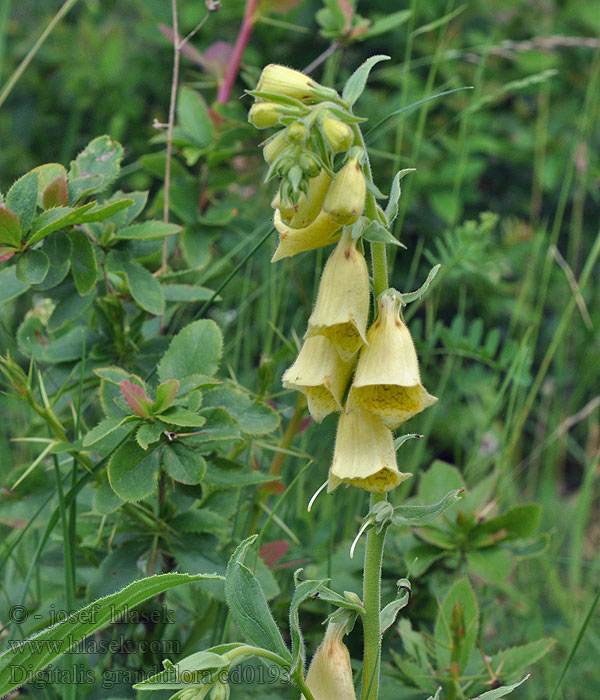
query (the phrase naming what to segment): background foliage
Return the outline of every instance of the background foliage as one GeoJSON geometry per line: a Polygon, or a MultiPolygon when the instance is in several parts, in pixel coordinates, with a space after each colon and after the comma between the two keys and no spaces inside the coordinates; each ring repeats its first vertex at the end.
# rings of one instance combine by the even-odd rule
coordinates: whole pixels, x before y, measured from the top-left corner
{"type": "MultiPolygon", "coordinates": [[[[309,427],[304,421],[292,446],[281,435],[295,414],[295,397],[281,390],[280,374],[292,361],[308,315],[321,263],[308,255],[272,267],[273,239],[235,270],[267,229],[271,192],[256,175],[266,173],[255,132],[244,122],[248,101],[236,99],[270,61],[304,68],[335,40],[344,45],[314,72],[321,82],[338,87],[367,56],[383,52],[393,59],[377,66],[356,111],[375,125],[383,116],[439,92],[469,85],[475,88],[422,104],[388,121],[368,137],[377,182],[384,192],[398,167],[417,167],[404,181],[396,233],[409,249],[399,252],[393,285],[406,291],[421,284],[431,264],[443,263],[433,292],[407,312],[428,387],[440,400],[432,410],[412,420],[410,430],[427,436],[404,447],[405,470],[418,475],[394,494],[395,504],[411,496],[428,503],[466,484],[469,499],[436,525],[391,536],[385,572],[388,594],[399,577],[410,575],[414,596],[400,629],[389,631],[388,680],[413,686],[409,664],[424,661],[410,629],[432,629],[439,601],[466,574],[477,591],[482,648],[490,657],[507,647],[553,636],[558,641],[514,697],[549,697],[597,590],[598,572],[598,362],[598,276],[591,274],[598,238],[600,22],[592,2],[402,2],[390,19],[389,2],[358,3],[357,11],[373,24],[339,30],[332,2],[263,3],[230,101],[214,108],[225,118],[220,128],[208,116],[228,54],[221,42],[233,42],[243,16],[242,2],[225,3],[198,33],[183,60],[171,210],[183,233],[171,238],[175,275],[164,283],[215,290],[235,271],[208,314],[222,330],[225,351],[219,375],[249,388],[263,416],[268,404],[281,416],[281,425],[240,431],[239,418],[226,449],[212,451],[213,478],[200,486],[168,484],[169,504],[119,506],[102,484],[80,491],[76,533],[53,532],[30,581],[27,568],[44,532],[49,510],[36,520],[3,566],[3,607],[22,598],[48,622],[49,604],[65,609],[63,536],[74,537],[77,606],[156,570],[176,566],[190,574],[223,569],[234,543],[264,525],[259,575],[278,616],[284,616],[294,568],[303,565],[309,578],[331,577],[336,591],[359,589],[361,552],[351,561],[346,553],[368,505],[357,491],[320,499],[310,515],[304,511],[308,499],[325,478],[332,449],[333,418],[309,427]],[[490,543],[472,535],[480,523],[513,512],[501,529],[519,520],[513,509],[535,501],[543,506],[520,540],[517,532],[490,543]],[[269,522],[265,521],[277,498],[257,488],[255,475],[282,467],[282,482],[289,484],[311,457],[313,461],[269,522]],[[246,465],[234,494],[225,489],[224,459],[246,465]],[[577,287],[585,269],[587,284],[577,287]]],[[[173,49],[160,27],[171,23],[169,3],[81,0],[53,32],[0,110],[0,190],[6,193],[14,179],[43,162],[68,163],[91,140],[105,133],[125,146],[124,163],[115,190],[150,192],[141,220],[161,219],[164,136],[151,125],[167,119],[173,49]]],[[[10,442],[16,436],[47,438],[46,428],[27,406],[10,396],[1,396],[0,448],[3,486],[0,517],[7,543],[56,488],[53,459],[43,459],[13,488],[41,452],[36,442],[10,442]]],[[[111,634],[181,643],[173,657],[228,638],[226,608],[213,583],[169,592],[168,602],[177,610],[175,624],[112,626],[111,634]]],[[[55,393],[75,366],[74,381],[59,408],[69,430],[93,428],[104,415],[94,392],[82,405],[77,398],[80,375],[85,387],[98,387],[97,367],[118,364],[135,373],[136,352],[115,346],[89,358],[85,368],[36,357],[55,393]]],[[[23,0],[0,7],[0,74],[4,83],[58,8],[54,2],[23,0]]],[[[22,328],[25,313],[47,325],[47,296],[36,290],[1,306],[0,344],[27,371],[30,353],[22,328]]],[[[600,687],[596,670],[600,628],[594,616],[569,667],[561,697],[579,700],[597,698],[600,687]]],[[[102,655],[81,654],[81,663],[105,670],[155,667],[166,653],[120,652],[102,655]]],[[[192,321],[209,297],[179,293],[169,301],[171,336],[192,321]]],[[[205,14],[200,4],[180,0],[181,34],[191,31],[205,14]]],[[[305,626],[309,640],[318,641],[324,604],[308,602],[305,626]]],[[[129,250],[139,265],[155,272],[160,263],[159,246],[129,250]]],[[[133,697],[129,682],[117,690],[84,685],[88,698],[133,697]]],[[[42,625],[32,620],[9,630],[14,639],[42,625]]],[[[135,320],[137,304],[148,311],[131,289],[126,313],[135,320]]],[[[158,334],[156,319],[138,332],[144,341],[158,334]]],[[[405,697],[425,698],[436,687],[424,684],[405,697]]],[[[58,688],[30,691],[38,697],[60,697],[58,688]]],[[[154,360],[166,351],[166,341],[151,348],[154,360]]],[[[351,653],[358,658],[360,640],[350,636],[351,653]]],[[[61,458],[59,467],[67,476],[72,465],[61,458]]]]}

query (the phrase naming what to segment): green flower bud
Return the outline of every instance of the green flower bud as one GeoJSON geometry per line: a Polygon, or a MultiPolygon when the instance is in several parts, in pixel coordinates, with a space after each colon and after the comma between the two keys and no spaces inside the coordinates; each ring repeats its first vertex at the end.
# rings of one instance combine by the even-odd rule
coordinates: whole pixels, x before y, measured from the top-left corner
{"type": "Polygon", "coordinates": [[[275,126],[278,124],[281,113],[277,104],[270,102],[257,102],[250,108],[248,116],[248,121],[258,129],[263,129],[275,126]]]}
{"type": "Polygon", "coordinates": [[[320,173],[321,169],[321,165],[318,160],[313,154],[308,152],[305,152],[300,155],[299,164],[304,173],[310,177],[314,177],[320,173]]]}
{"type": "Polygon", "coordinates": [[[307,129],[305,125],[301,122],[297,121],[298,122],[294,122],[288,126],[285,132],[289,142],[298,144],[303,143],[306,137],[307,133],[307,129]]]}
{"type": "Polygon", "coordinates": [[[351,127],[340,120],[329,116],[325,116],[321,125],[321,129],[324,137],[334,153],[345,151],[349,149],[353,142],[354,136],[351,127]]]}

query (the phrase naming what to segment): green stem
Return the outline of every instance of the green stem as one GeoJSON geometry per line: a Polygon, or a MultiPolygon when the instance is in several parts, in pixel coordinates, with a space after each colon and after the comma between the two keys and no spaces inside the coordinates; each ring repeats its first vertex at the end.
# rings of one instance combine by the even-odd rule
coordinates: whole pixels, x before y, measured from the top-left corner
{"type": "MultiPolygon", "coordinates": [[[[374,527],[368,531],[365,557],[363,587],[363,596],[365,611],[363,618],[363,630],[364,644],[362,686],[361,700],[376,700],[378,696],[380,668],[381,644],[380,614],[381,604],[381,574],[385,535],[385,528],[379,535],[374,527]]],[[[371,494],[371,510],[375,504],[386,499],[386,494],[371,494]]]]}

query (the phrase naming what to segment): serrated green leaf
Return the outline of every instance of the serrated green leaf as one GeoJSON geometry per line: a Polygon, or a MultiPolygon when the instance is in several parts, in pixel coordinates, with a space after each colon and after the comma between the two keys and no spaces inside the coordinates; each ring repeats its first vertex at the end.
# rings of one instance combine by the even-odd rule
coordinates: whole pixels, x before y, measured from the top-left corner
{"type": "Polygon", "coordinates": [[[35,212],[37,204],[38,186],[38,173],[31,171],[20,178],[12,185],[7,194],[5,200],[5,205],[9,209],[18,217],[20,224],[23,233],[27,232],[32,222],[35,212]]]}
{"type": "MultiPolygon", "coordinates": [[[[129,373],[121,368],[114,366],[98,368],[93,370],[97,376],[113,384],[118,385],[122,380],[126,380],[136,376],[129,373]]],[[[138,376],[138,379],[142,380],[138,376]]]]}
{"type": "Polygon", "coordinates": [[[98,266],[93,245],[84,232],[79,230],[72,230],[68,235],[72,245],[71,264],[73,279],[76,289],[81,296],[87,296],[95,286],[98,275],[98,266]]]}
{"type": "Polygon", "coordinates": [[[6,245],[18,248],[21,240],[22,234],[21,225],[17,216],[11,210],[6,208],[4,205],[0,205],[0,244],[6,245]]]}
{"type": "Polygon", "coordinates": [[[58,163],[47,163],[36,167],[31,172],[38,174],[37,195],[37,206],[40,208],[44,208],[43,197],[45,191],[50,184],[55,180],[60,177],[66,178],[67,172],[63,165],[58,163]]]}
{"type": "Polygon", "coordinates": [[[16,273],[19,280],[27,284],[31,285],[43,282],[49,270],[50,262],[47,255],[41,250],[36,249],[27,251],[20,256],[16,268],[16,273]]]}
{"type": "Polygon", "coordinates": [[[258,404],[253,401],[248,394],[238,387],[230,384],[222,384],[204,391],[204,405],[224,408],[236,421],[243,432],[253,435],[258,436],[271,432],[279,426],[279,418],[275,411],[263,404],[258,404]]]}
{"type": "Polygon", "coordinates": [[[137,217],[142,212],[146,205],[148,197],[148,192],[144,191],[135,191],[125,193],[119,189],[103,202],[103,206],[124,200],[133,200],[133,204],[125,209],[111,215],[110,222],[115,224],[117,230],[129,226],[137,217]]]}
{"type": "Polygon", "coordinates": [[[167,573],[143,579],[135,582],[118,592],[96,601],[70,615],[63,621],[43,630],[37,634],[10,648],[0,656],[0,697],[17,688],[91,634],[113,623],[130,609],[156,595],[176,586],[194,581],[220,579],[217,574],[202,574],[192,575],[177,573],[167,573]],[[22,667],[25,671],[26,678],[21,675],[15,680],[13,669],[22,667]],[[32,651],[32,643],[35,639],[35,651],[32,651]]]}
{"type": "Polygon", "coordinates": [[[134,200],[131,198],[126,198],[108,203],[98,204],[82,215],[81,218],[80,223],[87,223],[105,221],[120,212],[134,205],[134,200]]]}
{"type": "Polygon", "coordinates": [[[48,328],[49,332],[56,332],[66,325],[66,324],[75,320],[91,307],[95,296],[91,294],[82,297],[73,289],[73,293],[69,294],[61,299],[55,308],[48,322],[48,328]]]}
{"type": "Polygon", "coordinates": [[[390,60],[390,56],[380,55],[376,55],[369,58],[360,65],[350,77],[344,87],[342,94],[342,99],[347,105],[351,107],[361,95],[365,88],[370,72],[375,65],[382,61],[390,60]]]}
{"type": "Polygon", "coordinates": [[[81,223],[83,214],[91,209],[95,204],[93,201],[76,208],[68,207],[55,207],[44,212],[36,219],[32,228],[31,234],[28,238],[26,244],[30,247],[55,231],[69,227],[81,223]]]}
{"type": "Polygon", "coordinates": [[[255,575],[244,563],[248,550],[258,537],[253,535],[242,542],[237,548],[228,563],[225,582],[225,595],[231,613],[241,633],[248,642],[258,647],[267,649],[281,657],[287,662],[291,662],[291,656],[270,611],[264,592],[255,575]]]}
{"type": "Polygon", "coordinates": [[[165,447],[162,454],[162,465],[168,475],[177,481],[186,484],[193,485],[201,482],[206,472],[206,464],[203,457],[195,450],[180,442],[176,441],[165,447]]]}
{"type": "Polygon", "coordinates": [[[116,511],[123,505],[124,501],[117,496],[109,484],[107,476],[105,474],[104,477],[94,491],[93,504],[93,508],[94,512],[103,515],[108,515],[116,511]]]}
{"type": "Polygon", "coordinates": [[[199,147],[203,148],[211,144],[213,140],[213,124],[208,113],[205,101],[198,92],[190,88],[183,87],[179,92],[177,110],[179,123],[185,132],[199,147]]]}
{"type": "Polygon", "coordinates": [[[86,434],[83,439],[83,446],[88,447],[94,444],[119,428],[127,418],[114,417],[110,417],[103,420],[86,434]]]}
{"type": "Polygon", "coordinates": [[[279,477],[275,478],[271,475],[254,470],[249,469],[243,470],[227,470],[220,468],[210,461],[207,466],[207,471],[203,483],[216,491],[225,490],[231,490],[245,488],[251,486],[261,485],[278,481],[279,477]]]}
{"type": "Polygon", "coordinates": [[[164,431],[164,425],[159,422],[154,422],[152,423],[142,423],[136,433],[135,437],[137,442],[143,450],[147,450],[150,444],[152,444],[160,439],[164,431]]]}
{"type": "Polygon", "coordinates": [[[163,313],[165,304],[160,283],[146,268],[126,253],[114,250],[106,258],[107,269],[111,272],[124,275],[129,290],[134,301],[143,309],[149,313],[159,316],[163,313]]]}
{"type": "Polygon", "coordinates": [[[545,638],[530,643],[505,649],[493,655],[490,664],[493,669],[500,669],[498,674],[503,682],[513,682],[522,672],[548,653],[555,643],[555,639],[545,638]]]}
{"type": "Polygon", "coordinates": [[[160,413],[170,407],[180,388],[180,382],[176,379],[171,379],[159,385],[156,390],[156,397],[152,407],[152,413],[160,413]]]}
{"type": "Polygon", "coordinates": [[[479,627],[479,610],[475,596],[468,579],[464,578],[455,583],[446,596],[437,615],[434,634],[436,653],[439,668],[448,668],[452,662],[456,663],[461,674],[465,669],[477,638],[479,627]]]}
{"type": "Polygon", "coordinates": [[[116,232],[114,237],[119,240],[136,240],[157,239],[180,233],[183,228],[176,224],[169,223],[153,220],[148,221],[131,225],[116,232]]]}
{"type": "Polygon", "coordinates": [[[220,329],[213,320],[202,319],[194,322],[182,329],[173,339],[158,366],[158,376],[161,382],[174,378],[180,380],[188,376],[196,374],[213,375],[217,369],[222,351],[223,339],[220,329]]]}
{"type": "Polygon", "coordinates": [[[66,178],[64,174],[60,174],[51,181],[44,189],[42,193],[42,205],[45,210],[56,207],[67,206],[68,202],[68,192],[66,178]]]}
{"type": "Polygon", "coordinates": [[[155,450],[149,454],[138,445],[134,439],[130,439],[118,448],[112,456],[108,466],[108,474],[111,486],[117,495],[125,501],[139,501],[153,493],[157,486],[157,479],[160,463],[159,450],[155,450]]]}
{"type": "Polygon", "coordinates": [[[103,135],[92,140],[70,165],[69,180],[76,180],[82,178],[92,178],[96,178],[96,184],[92,186],[92,191],[98,192],[103,190],[115,180],[120,170],[120,164],[123,157],[123,148],[118,142],[114,141],[107,135],[103,135]]]}
{"type": "Polygon", "coordinates": [[[164,423],[184,427],[200,427],[204,425],[206,421],[205,417],[182,407],[174,406],[155,416],[156,418],[164,423]]]}

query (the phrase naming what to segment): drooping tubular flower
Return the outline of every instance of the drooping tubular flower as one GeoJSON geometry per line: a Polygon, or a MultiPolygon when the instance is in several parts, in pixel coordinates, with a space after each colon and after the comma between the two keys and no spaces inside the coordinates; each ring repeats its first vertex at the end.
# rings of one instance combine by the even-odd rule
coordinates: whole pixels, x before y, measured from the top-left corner
{"type": "Polygon", "coordinates": [[[316,336],[306,340],[293,364],[287,369],[282,378],[283,387],[298,390],[305,394],[310,414],[316,422],[321,422],[329,413],[342,410],[341,401],[351,370],[351,364],[343,362],[332,343],[323,336],[316,336]]]}
{"type": "Polygon", "coordinates": [[[393,294],[386,293],[381,296],[379,302],[379,315],[367,333],[368,345],[363,346],[348,399],[347,410],[363,408],[379,417],[386,426],[393,429],[434,403],[438,399],[429,394],[421,383],[418,360],[410,332],[400,316],[400,303],[393,294]]]}
{"type": "Polygon", "coordinates": [[[341,225],[348,225],[353,223],[357,220],[364,210],[366,198],[366,180],[357,157],[351,157],[336,175],[327,193],[322,209],[341,225]]]}
{"type": "Polygon", "coordinates": [[[368,318],[370,297],[368,267],[362,252],[358,250],[356,240],[352,239],[350,230],[346,229],[324,268],[314,309],[309,319],[306,338],[323,335],[333,342],[344,361],[349,362],[366,340],[366,330],[368,318]]]}
{"type": "Polygon", "coordinates": [[[392,433],[377,416],[362,408],[358,408],[340,415],[336,437],[333,460],[329,471],[328,492],[331,492],[342,483],[347,483],[373,493],[383,493],[393,489],[412,475],[398,470],[392,433]]]}
{"type": "MultiPolygon", "coordinates": [[[[346,623],[329,622],[324,639],[318,648],[311,662],[306,679],[306,683],[315,700],[356,700],[349,652],[343,641],[346,623]]],[[[303,694],[302,700],[306,700],[303,694]]]]}
{"type": "Polygon", "coordinates": [[[339,237],[336,233],[340,227],[339,223],[333,220],[329,214],[322,211],[310,225],[299,229],[292,228],[283,223],[279,210],[276,210],[273,223],[279,234],[279,245],[271,261],[275,262],[281,259],[295,255],[301,252],[312,250],[326,246],[337,241],[339,237]]]}
{"type": "Polygon", "coordinates": [[[314,221],[321,211],[323,203],[331,181],[330,177],[326,171],[322,169],[316,176],[309,179],[308,182],[307,193],[302,192],[299,197],[298,202],[294,204],[282,200],[278,192],[272,203],[273,208],[279,209],[282,222],[291,228],[298,229],[303,228],[309,225],[314,221]]]}

